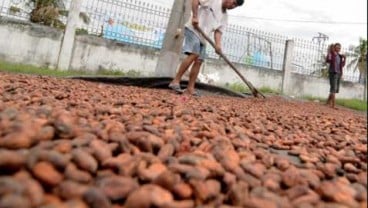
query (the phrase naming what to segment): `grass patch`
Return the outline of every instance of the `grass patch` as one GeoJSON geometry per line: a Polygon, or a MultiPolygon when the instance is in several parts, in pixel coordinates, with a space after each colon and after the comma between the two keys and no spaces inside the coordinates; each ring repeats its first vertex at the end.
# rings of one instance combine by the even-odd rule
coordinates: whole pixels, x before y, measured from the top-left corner
{"type": "Polygon", "coordinates": [[[230,90],[241,93],[249,93],[251,92],[249,88],[244,84],[240,83],[233,83],[229,84],[227,83],[224,87],[230,90]]]}
{"type": "Polygon", "coordinates": [[[361,111],[367,111],[367,102],[363,101],[364,100],[352,99],[337,99],[336,102],[339,105],[347,107],[353,109],[361,111]]]}
{"type": "Polygon", "coordinates": [[[0,71],[8,72],[13,73],[32,74],[39,75],[55,76],[60,77],[78,75],[85,75],[89,73],[82,71],[66,71],[56,70],[50,69],[46,67],[39,67],[31,65],[17,64],[0,61],[0,71]]]}
{"type": "MultiPolygon", "coordinates": [[[[367,111],[367,102],[362,100],[354,99],[336,99],[336,103],[337,105],[346,107],[352,109],[360,111],[367,111]]],[[[326,102],[326,99],[324,98],[315,97],[311,96],[306,96],[302,98],[308,100],[312,101],[317,100],[318,100],[321,102],[326,102]]]]}
{"type": "Polygon", "coordinates": [[[2,61],[0,61],[0,71],[12,73],[17,73],[28,74],[48,76],[63,77],[73,76],[88,75],[92,75],[115,76],[122,76],[137,77],[141,75],[138,71],[132,70],[127,71],[129,72],[125,72],[117,70],[112,70],[104,69],[98,70],[95,72],[79,70],[58,70],[52,69],[45,67],[39,67],[31,65],[19,64],[10,63],[2,61]]]}
{"type": "Polygon", "coordinates": [[[109,76],[126,76],[126,73],[125,73],[121,71],[115,70],[100,69],[95,73],[90,73],[90,74],[109,76]]]}
{"type": "MultiPolygon", "coordinates": [[[[233,91],[241,93],[251,93],[251,90],[245,84],[236,82],[238,83],[226,84],[224,87],[233,91]]],[[[273,94],[279,94],[279,91],[277,90],[272,89],[268,87],[262,87],[260,88],[257,89],[262,93],[273,94]]]]}
{"type": "Polygon", "coordinates": [[[261,87],[259,90],[260,92],[270,94],[280,94],[280,91],[279,90],[275,90],[268,87],[261,87]]]}

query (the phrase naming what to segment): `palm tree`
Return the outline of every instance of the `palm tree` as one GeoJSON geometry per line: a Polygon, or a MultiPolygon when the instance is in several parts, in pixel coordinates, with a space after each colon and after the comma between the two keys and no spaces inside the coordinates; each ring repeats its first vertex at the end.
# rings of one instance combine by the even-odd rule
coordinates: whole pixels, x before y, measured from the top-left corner
{"type": "Polygon", "coordinates": [[[347,65],[347,69],[353,69],[354,71],[359,70],[359,83],[366,83],[367,79],[367,40],[362,38],[360,38],[359,41],[359,46],[355,46],[357,47],[353,48],[352,53],[348,53],[347,56],[347,58],[351,58],[347,65]]]}

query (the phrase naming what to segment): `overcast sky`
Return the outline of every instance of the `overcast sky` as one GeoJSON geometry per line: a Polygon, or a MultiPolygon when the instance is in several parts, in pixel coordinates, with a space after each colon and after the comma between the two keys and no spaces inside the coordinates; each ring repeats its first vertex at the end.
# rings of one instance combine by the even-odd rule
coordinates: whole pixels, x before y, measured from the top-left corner
{"type": "MultiPolygon", "coordinates": [[[[346,47],[352,44],[357,45],[359,42],[359,37],[367,38],[367,0],[275,0],[245,0],[243,6],[230,11],[230,18],[229,23],[256,29],[263,31],[275,33],[293,38],[302,38],[307,40],[311,40],[321,32],[329,37],[329,42],[341,42],[346,47]]],[[[175,0],[140,0],[154,4],[158,4],[170,8],[175,0]]],[[[0,0],[0,6],[9,0],[0,0]]],[[[12,0],[13,3],[22,2],[21,0],[12,0]]]]}
{"type": "MultiPolygon", "coordinates": [[[[312,40],[313,37],[318,36],[318,32],[326,34],[329,38],[329,42],[340,42],[345,46],[352,44],[357,45],[360,37],[367,38],[367,0],[307,0],[245,0],[243,6],[230,11],[230,24],[242,25],[247,27],[269,32],[277,33],[281,35],[312,40]]],[[[156,0],[156,3],[170,7],[174,0],[156,0]]]]}

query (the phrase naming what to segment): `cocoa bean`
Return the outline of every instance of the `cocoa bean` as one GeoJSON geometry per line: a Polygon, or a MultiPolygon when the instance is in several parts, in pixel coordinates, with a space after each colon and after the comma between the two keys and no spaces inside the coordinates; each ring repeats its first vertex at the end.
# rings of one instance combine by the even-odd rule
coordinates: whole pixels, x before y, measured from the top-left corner
{"type": "Polygon", "coordinates": [[[13,132],[0,139],[0,148],[12,149],[16,149],[29,148],[32,144],[33,142],[31,138],[27,133],[21,132],[13,132]]]}
{"type": "Polygon", "coordinates": [[[174,146],[172,144],[168,143],[169,144],[165,144],[160,150],[158,154],[158,157],[163,161],[167,160],[166,159],[174,154],[175,150],[174,146]]]}
{"type": "Polygon", "coordinates": [[[55,189],[55,193],[64,199],[69,199],[78,198],[82,197],[85,192],[87,191],[88,187],[87,185],[83,185],[79,183],[67,180],[62,182],[61,182],[57,188],[55,189]]]}
{"type": "Polygon", "coordinates": [[[130,193],[139,187],[138,183],[132,179],[127,177],[115,176],[111,177],[107,177],[100,180],[97,183],[98,186],[107,197],[112,200],[116,200],[125,199],[129,194],[130,193]]]}
{"type": "Polygon", "coordinates": [[[66,168],[64,173],[66,178],[77,182],[85,183],[89,183],[92,179],[92,177],[90,173],[85,171],[80,170],[73,164],[75,163],[69,163],[66,168]]]}
{"type": "Polygon", "coordinates": [[[146,208],[153,206],[161,207],[165,205],[173,202],[173,197],[170,192],[158,186],[149,184],[147,185],[141,186],[140,188],[134,191],[130,194],[129,195],[124,205],[125,205],[126,208],[133,208],[137,207],[146,208]]]}
{"type": "Polygon", "coordinates": [[[32,171],[36,178],[37,178],[43,183],[47,185],[54,186],[58,185],[63,179],[63,175],[54,168],[50,163],[41,161],[43,162],[39,162],[33,167],[32,171]]]}
{"type": "Polygon", "coordinates": [[[88,153],[86,151],[78,149],[76,149],[72,151],[73,162],[74,161],[77,165],[77,166],[84,170],[88,171],[91,173],[95,173],[98,167],[97,161],[88,153]]]}
{"type": "Polygon", "coordinates": [[[37,132],[37,134],[35,136],[35,140],[40,142],[41,141],[48,141],[53,139],[55,134],[55,130],[54,127],[48,125],[43,127],[37,132]]]}
{"type": "Polygon", "coordinates": [[[164,205],[163,204],[163,208],[194,208],[195,204],[193,200],[183,200],[181,201],[175,201],[168,203],[164,205]]]}
{"type": "Polygon", "coordinates": [[[152,183],[156,184],[168,190],[173,190],[174,186],[180,181],[180,176],[170,171],[167,170],[163,172],[154,179],[153,179],[152,183]]]}
{"type": "Polygon", "coordinates": [[[92,150],[94,155],[99,162],[102,163],[107,159],[112,157],[112,152],[108,145],[104,142],[99,140],[92,140],[90,144],[90,146],[92,150]]]}
{"type": "Polygon", "coordinates": [[[104,193],[100,190],[96,188],[89,188],[83,195],[83,199],[86,201],[89,206],[89,207],[96,208],[109,208],[111,207],[111,203],[110,201],[104,193]]]}
{"type": "Polygon", "coordinates": [[[88,208],[87,204],[83,201],[80,199],[70,199],[72,200],[67,200],[69,201],[65,202],[65,206],[69,208],[88,208]]]}
{"type": "Polygon", "coordinates": [[[140,179],[145,180],[152,181],[161,174],[167,170],[166,166],[160,163],[155,163],[151,165],[148,168],[141,171],[139,171],[140,179]]]}
{"type": "Polygon", "coordinates": [[[18,152],[9,150],[1,149],[0,150],[0,169],[5,170],[10,170],[15,171],[13,170],[18,170],[24,166],[22,165],[25,165],[26,158],[25,160],[25,155],[22,154],[18,152]]]}
{"type": "Polygon", "coordinates": [[[25,190],[25,189],[24,185],[20,182],[10,177],[0,177],[0,196],[2,195],[11,194],[15,194],[22,195],[25,190]]]}
{"type": "Polygon", "coordinates": [[[193,188],[192,190],[191,186],[186,183],[180,182],[182,183],[177,183],[172,189],[172,190],[179,198],[183,199],[187,199],[191,197],[193,193],[193,188]]]}
{"type": "Polygon", "coordinates": [[[0,207],[7,208],[30,208],[31,206],[31,205],[28,199],[19,195],[11,194],[7,194],[9,195],[2,196],[0,199],[0,207]]]}
{"type": "Polygon", "coordinates": [[[43,203],[44,199],[44,191],[40,183],[39,184],[36,180],[30,179],[24,179],[20,181],[22,182],[22,183],[25,187],[25,195],[29,197],[28,198],[32,207],[37,207],[41,205],[43,203]]]}

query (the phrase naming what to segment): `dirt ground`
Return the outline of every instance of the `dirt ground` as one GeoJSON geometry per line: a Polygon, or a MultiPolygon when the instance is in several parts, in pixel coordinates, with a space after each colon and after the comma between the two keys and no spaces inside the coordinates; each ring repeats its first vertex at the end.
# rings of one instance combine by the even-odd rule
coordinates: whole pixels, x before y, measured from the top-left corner
{"type": "Polygon", "coordinates": [[[94,83],[79,80],[0,73],[0,207],[166,207],[170,208],[211,207],[253,207],[257,208],[274,207],[367,207],[367,115],[343,108],[336,110],[315,102],[304,102],[277,97],[270,97],[266,99],[225,97],[208,94],[197,98],[178,95],[168,90],[131,87],[94,83]]]}

